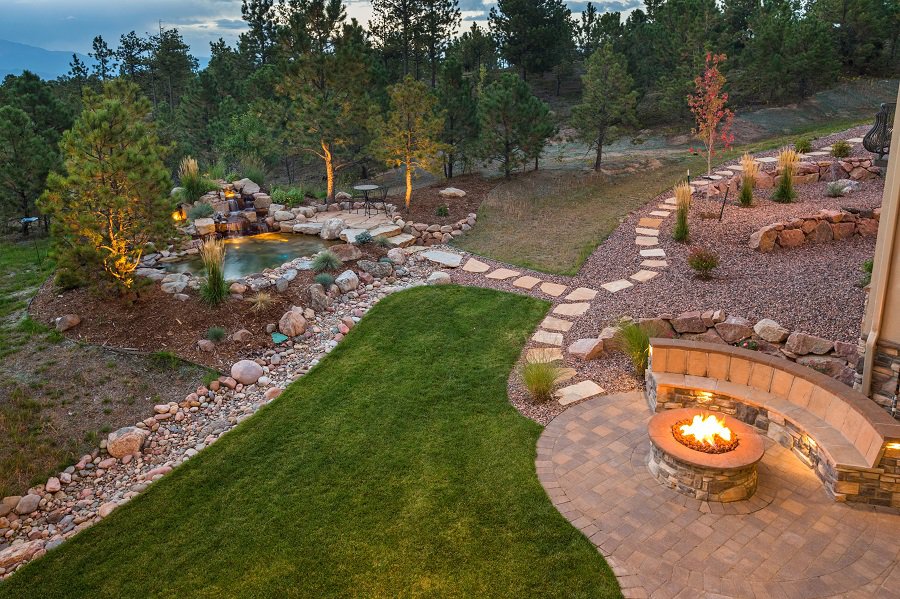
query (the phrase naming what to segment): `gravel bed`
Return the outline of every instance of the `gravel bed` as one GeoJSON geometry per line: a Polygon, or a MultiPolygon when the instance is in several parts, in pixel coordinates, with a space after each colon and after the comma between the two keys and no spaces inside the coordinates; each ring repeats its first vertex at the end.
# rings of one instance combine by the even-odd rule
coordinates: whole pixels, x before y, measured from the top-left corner
{"type": "MultiPolygon", "coordinates": [[[[865,291],[859,287],[862,263],[874,254],[875,238],[857,237],[820,245],[809,245],[763,254],[746,246],[751,233],[764,226],[798,216],[814,214],[825,208],[836,209],[843,207],[870,208],[881,206],[884,179],[861,181],[859,190],[843,198],[826,197],[827,182],[796,186],[797,198],[791,205],[770,202],[771,190],[758,190],[753,208],[742,208],[730,197],[721,222],[717,221],[721,201],[695,199],[690,218],[691,244],[676,243],[670,238],[675,216],[665,218],[660,228],[660,245],[666,252],[669,265],[657,277],[614,294],[602,290],[600,284],[627,278],[641,269],[640,247],[634,244],[636,223],[672,193],[666,192],[625,218],[620,226],[592,253],[576,277],[549,275],[475,256],[492,267],[504,267],[573,288],[583,286],[600,291],[587,314],[579,318],[563,338],[564,366],[577,369],[578,374],[573,383],[590,377],[610,394],[643,388],[643,382],[635,376],[628,360],[620,354],[606,354],[599,360],[585,362],[569,357],[564,348],[579,338],[594,337],[625,314],[637,318],[695,310],[718,309],[753,320],[770,317],[789,329],[803,331],[835,340],[856,342],[864,309],[865,291]],[[713,248],[722,259],[712,281],[698,281],[686,261],[692,244],[713,248]]],[[[515,373],[510,378],[509,389],[510,401],[525,415],[544,425],[565,408],[554,401],[535,406],[515,373]]],[[[525,294],[511,284],[514,279],[495,281],[458,269],[451,274],[455,282],[525,294]]],[[[863,136],[867,127],[859,127],[814,141],[817,148],[841,139],[863,136]]],[[[530,293],[556,304],[563,300],[537,292],[530,293]]]]}

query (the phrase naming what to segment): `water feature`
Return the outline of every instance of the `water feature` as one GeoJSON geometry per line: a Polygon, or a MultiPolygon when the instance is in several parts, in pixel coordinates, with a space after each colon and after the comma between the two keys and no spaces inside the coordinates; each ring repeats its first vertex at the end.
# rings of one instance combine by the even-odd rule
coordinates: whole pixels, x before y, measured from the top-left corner
{"type": "MultiPolygon", "coordinates": [[[[322,240],[317,236],[280,233],[266,233],[252,236],[228,238],[224,240],[226,248],[225,263],[225,279],[235,280],[268,268],[272,268],[299,257],[311,256],[336,242],[322,240]]],[[[170,272],[186,272],[196,275],[203,275],[203,266],[199,256],[191,256],[184,260],[167,264],[165,269],[170,272]]]]}

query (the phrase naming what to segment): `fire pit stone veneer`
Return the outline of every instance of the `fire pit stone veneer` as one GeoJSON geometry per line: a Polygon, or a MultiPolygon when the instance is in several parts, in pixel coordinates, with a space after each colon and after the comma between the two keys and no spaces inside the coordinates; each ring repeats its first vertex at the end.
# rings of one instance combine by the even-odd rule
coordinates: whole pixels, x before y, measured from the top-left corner
{"type": "Polygon", "coordinates": [[[759,434],[751,427],[729,416],[717,415],[737,439],[737,446],[721,453],[708,453],[691,448],[678,441],[673,433],[673,427],[690,420],[699,413],[696,409],[683,408],[663,411],[653,416],[647,425],[652,449],[648,459],[648,469],[662,484],[697,500],[726,503],[748,499],[755,493],[757,486],[757,465],[764,453],[764,444],[759,434]]]}

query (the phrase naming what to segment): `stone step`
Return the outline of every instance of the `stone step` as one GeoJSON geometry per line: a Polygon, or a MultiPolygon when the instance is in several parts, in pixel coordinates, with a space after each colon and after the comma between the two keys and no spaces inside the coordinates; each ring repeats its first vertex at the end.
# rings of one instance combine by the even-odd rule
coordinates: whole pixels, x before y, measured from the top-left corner
{"type": "Polygon", "coordinates": [[[518,277],[521,273],[518,271],[513,270],[504,268],[499,268],[484,276],[489,279],[496,280],[503,280],[515,277],[518,277]]]}
{"type": "Polygon", "coordinates": [[[640,266],[646,268],[665,268],[669,265],[666,260],[659,260],[649,259],[641,262],[640,266]]]}
{"type": "Polygon", "coordinates": [[[657,257],[662,258],[666,257],[665,251],[661,248],[654,248],[650,249],[640,250],[640,256],[648,258],[655,258],[657,257]]]}
{"type": "Polygon", "coordinates": [[[600,394],[606,392],[603,388],[592,380],[587,380],[561,388],[555,394],[558,400],[561,405],[568,405],[600,394]]]}
{"type": "Polygon", "coordinates": [[[630,276],[631,279],[640,282],[647,282],[655,277],[660,273],[657,271],[641,270],[630,276]]]}
{"type": "Polygon", "coordinates": [[[393,236],[388,238],[388,243],[393,247],[400,247],[402,248],[410,246],[414,243],[416,239],[413,235],[402,233],[399,235],[393,236]]]}
{"type": "Polygon", "coordinates": [[[616,293],[625,289],[632,287],[634,285],[630,281],[623,279],[605,283],[600,286],[611,293],[616,293]]]}
{"type": "Polygon", "coordinates": [[[578,302],[583,301],[590,301],[594,299],[598,292],[595,290],[583,287],[579,287],[568,294],[565,299],[569,301],[574,301],[578,302]]]}
{"type": "Polygon", "coordinates": [[[356,237],[361,234],[368,231],[367,229],[357,228],[346,228],[341,231],[339,235],[340,239],[346,242],[351,244],[356,242],[356,237]]]}
{"type": "Polygon", "coordinates": [[[526,351],[526,361],[530,363],[548,363],[563,360],[562,350],[557,347],[541,347],[539,348],[532,348],[526,351]]]}
{"type": "Polygon", "coordinates": [[[540,326],[545,329],[556,331],[566,332],[570,330],[574,323],[570,321],[547,315],[540,325],[540,326]]]}
{"type": "Polygon", "coordinates": [[[544,293],[553,297],[559,297],[568,288],[564,285],[550,282],[545,282],[540,284],[540,290],[544,293]]]}
{"type": "Polygon", "coordinates": [[[440,250],[429,250],[421,252],[421,256],[432,262],[448,268],[456,268],[460,266],[462,262],[462,255],[440,250]]]}
{"type": "Polygon", "coordinates": [[[402,234],[402,229],[398,226],[394,224],[383,224],[370,229],[369,233],[374,237],[382,236],[388,238],[402,234]]]}
{"type": "Polygon", "coordinates": [[[488,271],[491,267],[487,264],[475,259],[476,258],[470,258],[462,267],[463,271],[475,273],[483,273],[488,271]]]}
{"type": "Polygon", "coordinates": [[[557,315],[564,316],[580,317],[590,308],[590,304],[586,302],[579,302],[575,303],[559,304],[554,308],[552,313],[557,315]]]}
{"type": "Polygon", "coordinates": [[[538,278],[528,275],[519,278],[512,282],[513,286],[518,288],[530,290],[536,286],[537,284],[541,282],[538,278]]]}
{"type": "Polygon", "coordinates": [[[653,246],[658,245],[658,237],[654,236],[637,236],[635,239],[635,244],[639,246],[653,246]]]}
{"type": "Polygon", "coordinates": [[[543,330],[537,330],[532,338],[534,342],[545,345],[557,346],[558,347],[562,345],[563,341],[563,337],[562,333],[556,332],[551,332],[543,330]]]}

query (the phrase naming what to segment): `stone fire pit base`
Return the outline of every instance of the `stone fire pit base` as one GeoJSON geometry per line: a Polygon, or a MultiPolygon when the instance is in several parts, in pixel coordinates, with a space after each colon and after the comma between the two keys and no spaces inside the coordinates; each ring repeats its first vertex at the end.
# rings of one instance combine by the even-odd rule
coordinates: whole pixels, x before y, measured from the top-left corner
{"type": "Polygon", "coordinates": [[[647,425],[652,447],[648,459],[648,468],[653,476],[664,485],[697,500],[720,502],[724,503],[749,499],[756,491],[758,478],[757,465],[764,453],[764,444],[758,433],[749,426],[729,416],[724,416],[725,423],[738,437],[739,443],[735,450],[720,454],[708,454],[688,448],[677,441],[672,433],[672,427],[676,422],[692,418],[699,410],[689,408],[664,411],[655,415],[647,425]]]}

